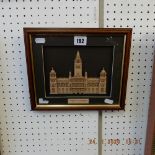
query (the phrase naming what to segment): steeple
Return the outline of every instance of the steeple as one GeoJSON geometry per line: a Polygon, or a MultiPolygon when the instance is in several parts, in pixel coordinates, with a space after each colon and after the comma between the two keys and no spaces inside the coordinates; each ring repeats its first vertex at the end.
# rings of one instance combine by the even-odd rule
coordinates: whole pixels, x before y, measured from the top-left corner
{"type": "Polygon", "coordinates": [[[76,59],[81,59],[80,56],[79,50],[78,52],[77,50],[76,59]]]}
{"type": "Polygon", "coordinates": [[[76,56],[74,62],[74,76],[78,76],[81,77],[82,75],[82,61],[80,56],[80,52],[78,51],[77,50],[76,56]]]}
{"type": "Polygon", "coordinates": [[[82,62],[79,51],[77,51],[75,59],[75,62],[79,62],[77,63],[82,62]]]}

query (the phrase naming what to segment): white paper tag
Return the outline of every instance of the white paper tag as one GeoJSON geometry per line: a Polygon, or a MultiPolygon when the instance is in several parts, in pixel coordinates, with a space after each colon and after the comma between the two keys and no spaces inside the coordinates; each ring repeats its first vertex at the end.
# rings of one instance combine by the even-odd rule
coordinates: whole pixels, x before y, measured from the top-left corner
{"type": "Polygon", "coordinates": [[[42,99],[44,98],[39,98],[39,103],[44,104],[48,104],[50,102],[47,100],[42,99]]]}
{"type": "Polygon", "coordinates": [[[45,43],[45,38],[35,38],[35,42],[38,44],[42,44],[45,43]]]}
{"type": "Polygon", "coordinates": [[[87,44],[87,37],[85,36],[74,36],[74,45],[77,46],[75,45],[82,46],[86,46],[87,44]]]}
{"type": "Polygon", "coordinates": [[[105,99],[104,102],[108,104],[113,104],[114,101],[110,99],[105,99]]]}

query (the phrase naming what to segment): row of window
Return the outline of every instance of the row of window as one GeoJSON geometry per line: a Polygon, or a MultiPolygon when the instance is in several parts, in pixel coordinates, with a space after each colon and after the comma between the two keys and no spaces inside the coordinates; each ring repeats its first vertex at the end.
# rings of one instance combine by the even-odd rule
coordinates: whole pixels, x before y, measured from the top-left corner
{"type": "Polygon", "coordinates": [[[57,90],[54,88],[53,87],[51,91],[53,92],[51,93],[57,93],[55,92],[60,93],[99,93],[99,91],[102,92],[106,91],[105,90],[105,88],[101,88],[100,90],[97,88],[86,88],[88,89],[80,88],[77,89],[73,88],[74,89],[68,88],[58,88],[58,90],[57,90]]]}
{"type": "Polygon", "coordinates": [[[86,84],[88,85],[80,84],[69,84],[71,85],[65,84],[53,84],[50,86],[55,87],[67,87],[65,88],[70,87],[68,88],[76,87],[74,88],[78,87],[76,88],[81,87],[85,87],[83,88],[88,87],[95,87],[104,86],[104,84],[99,84],[101,85],[97,84],[86,84]]]}
{"type": "Polygon", "coordinates": [[[101,84],[97,83],[86,83],[88,84],[84,83],[52,83],[52,87],[57,87],[55,86],[60,87],[99,87],[99,85],[103,85],[106,83],[99,83],[101,84]]]}

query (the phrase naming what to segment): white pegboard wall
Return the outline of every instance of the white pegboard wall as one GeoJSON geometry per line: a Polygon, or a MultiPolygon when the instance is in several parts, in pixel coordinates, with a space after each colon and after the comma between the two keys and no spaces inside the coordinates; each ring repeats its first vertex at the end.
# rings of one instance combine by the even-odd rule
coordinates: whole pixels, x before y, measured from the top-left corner
{"type": "Polygon", "coordinates": [[[24,1],[16,0],[1,1],[0,2],[0,127],[2,155],[40,155],[44,154],[47,155],[51,154],[58,155],[74,155],[85,154],[90,153],[88,154],[96,155],[98,150],[96,145],[92,146],[88,146],[89,138],[97,137],[98,116],[96,112],[88,112],[84,111],[72,112],[53,112],[55,111],[47,112],[35,112],[30,110],[30,105],[28,83],[26,65],[23,32],[23,27],[97,27],[98,23],[97,19],[98,15],[98,1],[94,0],[93,1],[87,0],[68,0],[64,1],[60,0],[22,0],[24,1]]]}
{"type": "Polygon", "coordinates": [[[64,0],[66,1],[60,0],[32,0],[34,1],[28,0],[24,0],[22,1],[16,0],[8,1],[1,1],[1,7],[2,15],[1,13],[2,22],[4,18],[4,22],[3,25],[6,21],[5,19],[9,20],[10,18],[10,23],[8,20],[6,24],[17,25],[17,27],[25,26],[28,27],[28,26],[45,27],[76,27],[97,27],[98,25],[98,11],[97,9],[98,5],[98,1],[96,0],[64,0]],[[15,21],[12,19],[16,19],[15,21]]]}
{"type": "Polygon", "coordinates": [[[104,123],[103,132],[103,140],[104,138],[103,153],[105,155],[143,155],[145,146],[145,140],[147,121],[148,110],[150,93],[150,88],[152,76],[152,67],[154,51],[155,33],[155,1],[149,0],[146,2],[145,0],[139,1],[134,1],[112,0],[105,0],[104,3],[104,27],[129,27],[133,28],[132,45],[131,49],[130,64],[128,82],[127,93],[126,106],[125,111],[103,112],[103,125],[104,123]],[[108,139],[118,139],[120,144],[114,144],[108,139]]]}
{"type": "MultiPolygon", "coordinates": [[[[30,105],[27,76],[23,32],[23,27],[98,27],[99,23],[98,19],[98,11],[99,0],[21,0],[0,0],[0,128],[2,155],[34,155],[43,154],[47,155],[51,154],[58,155],[83,155],[87,154],[94,155],[98,155],[98,146],[95,142],[97,142],[98,130],[98,115],[96,111],[81,111],[67,112],[63,111],[45,112],[35,112],[30,110],[30,105]]],[[[144,155],[145,136],[147,119],[152,71],[152,67],[155,30],[155,2],[151,0],[146,1],[144,0],[139,1],[123,0],[104,0],[104,27],[133,27],[133,32],[132,45],[130,63],[126,105],[125,111],[103,111],[103,155],[144,155]]]]}

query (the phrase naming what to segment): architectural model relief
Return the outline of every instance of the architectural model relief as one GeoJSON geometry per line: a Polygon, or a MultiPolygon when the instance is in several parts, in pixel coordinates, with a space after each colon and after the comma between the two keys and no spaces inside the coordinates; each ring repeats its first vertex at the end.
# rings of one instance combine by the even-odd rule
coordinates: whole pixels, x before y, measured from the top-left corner
{"type": "Polygon", "coordinates": [[[77,52],[74,61],[74,72],[73,77],[71,72],[69,72],[69,76],[67,77],[57,77],[56,72],[53,67],[52,70],[50,72],[50,94],[106,94],[106,89],[107,77],[106,72],[103,67],[100,73],[99,77],[89,77],[89,73],[85,72],[84,76],[83,74],[82,76],[82,60],[80,56],[80,52],[78,50],[77,52]]]}

